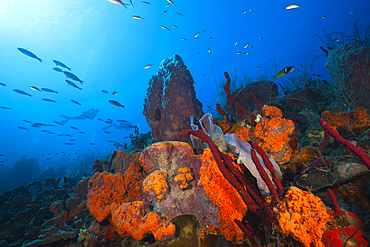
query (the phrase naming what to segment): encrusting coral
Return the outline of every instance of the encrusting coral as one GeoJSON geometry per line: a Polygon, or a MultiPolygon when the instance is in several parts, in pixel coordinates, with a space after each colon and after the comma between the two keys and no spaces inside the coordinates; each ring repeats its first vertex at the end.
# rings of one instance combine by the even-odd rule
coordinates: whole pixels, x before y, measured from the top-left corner
{"type": "Polygon", "coordinates": [[[163,194],[167,191],[168,185],[166,179],[166,175],[163,171],[157,170],[155,170],[155,171],[148,175],[143,182],[143,190],[145,193],[149,193],[150,195],[155,197],[157,200],[161,200],[163,198],[163,194]]]}
{"type": "Polygon", "coordinates": [[[212,201],[212,202],[218,206],[219,223],[221,233],[227,240],[235,242],[242,240],[244,238],[244,234],[236,224],[235,225],[234,219],[242,220],[247,211],[247,207],[236,190],[224,177],[219,169],[215,160],[209,148],[204,150],[202,157],[202,166],[200,170],[201,176],[199,181],[199,185],[202,186],[207,195],[212,201]]]}
{"type": "Polygon", "coordinates": [[[322,235],[324,232],[326,223],[329,219],[329,215],[325,206],[321,199],[313,195],[312,193],[303,191],[293,186],[290,187],[285,196],[284,201],[280,202],[273,210],[277,216],[278,222],[278,231],[285,235],[289,235],[302,244],[307,247],[314,246],[324,246],[321,240],[322,235]]]}
{"type": "Polygon", "coordinates": [[[159,216],[157,212],[155,211],[150,212],[148,207],[145,208],[144,201],[135,201],[129,203],[123,204],[115,207],[115,209],[112,214],[112,223],[114,224],[115,228],[120,235],[124,237],[127,236],[131,236],[137,240],[141,240],[150,235],[148,234],[153,234],[156,240],[160,242],[166,242],[174,234],[176,229],[175,225],[169,222],[169,220],[163,217],[159,216]]]}

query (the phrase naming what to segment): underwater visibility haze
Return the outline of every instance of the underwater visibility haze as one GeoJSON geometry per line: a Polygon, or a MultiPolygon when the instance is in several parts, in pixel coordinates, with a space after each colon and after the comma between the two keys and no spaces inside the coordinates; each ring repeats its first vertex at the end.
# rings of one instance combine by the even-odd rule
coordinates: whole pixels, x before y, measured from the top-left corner
{"type": "MultiPolygon", "coordinates": [[[[178,117],[167,117],[176,112],[181,113],[194,108],[195,125],[201,128],[197,114],[211,112],[225,135],[236,133],[238,127],[252,128],[255,120],[252,116],[252,126],[226,104],[228,91],[223,88],[229,74],[231,78],[231,92],[252,82],[268,80],[275,83],[277,94],[287,96],[296,89],[294,85],[302,76],[316,85],[334,85],[339,80],[326,65],[332,52],[355,40],[368,50],[370,43],[370,1],[350,0],[276,1],[272,0],[256,1],[235,0],[219,1],[149,0],[145,1],[95,0],[1,0],[0,7],[0,177],[0,194],[22,184],[22,180],[11,184],[8,179],[22,173],[36,171],[33,179],[27,178],[24,183],[47,177],[41,172],[53,167],[53,176],[71,176],[92,177],[90,190],[98,190],[97,181],[105,181],[96,172],[107,171],[107,165],[111,157],[138,162],[140,152],[151,143],[178,139],[169,136],[179,136],[175,126],[183,126],[178,117]],[[218,102],[236,127],[227,129],[221,111],[215,110],[218,102]],[[189,92],[175,86],[194,79],[189,92]],[[162,94],[165,99],[156,106],[153,94],[162,94]],[[189,94],[190,99],[171,105],[178,98],[189,94]],[[23,162],[31,170],[15,170],[23,162]],[[161,124],[166,115],[168,129],[161,124]],[[168,105],[174,108],[167,112],[163,111],[168,105]],[[163,82],[163,87],[155,86],[158,81],[163,82]]],[[[318,115],[317,119],[306,113],[307,120],[303,125],[297,114],[297,130],[288,135],[297,137],[298,143],[290,154],[274,153],[266,142],[258,139],[247,139],[250,143],[256,142],[269,154],[277,174],[301,188],[311,189],[296,178],[300,172],[308,172],[304,166],[284,167],[290,157],[306,146],[322,150],[320,144],[324,137],[318,122],[321,115],[327,108],[314,109],[308,104],[299,106],[286,99],[276,98],[272,105],[282,109],[284,117],[293,121],[293,115],[310,110],[318,115]],[[307,130],[314,121],[319,127],[307,130]],[[317,138],[314,144],[305,138],[317,138]]],[[[145,175],[137,180],[144,181],[143,190],[157,200],[156,211],[171,217],[182,215],[168,210],[161,201],[166,186],[149,185],[146,176],[162,181],[168,172],[161,171],[153,175],[156,166],[142,158],[145,175]]],[[[208,192],[205,180],[196,164],[199,160],[179,172],[176,182],[187,176],[193,178],[177,185],[182,189],[188,188],[186,184],[193,180],[201,180],[208,198],[215,198],[208,192]]],[[[146,232],[141,235],[124,233],[119,223],[112,223],[118,234],[139,240],[151,234],[161,244],[167,243],[173,230],[170,225],[163,226],[164,232],[146,232]]],[[[225,225],[211,224],[200,235],[211,231],[231,242],[243,241],[242,232],[251,231],[256,235],[255,230],[234,228],[235,234],[227,235],[225,225]]],[[[238,209],[239,215],[227,215],[220,202],[208,200],[199,210],[207,209],[219,212],[208,217],[210,222],[235,216],[241,220],[246,211],[238,209]]],[[[110,230],[105,232],[107,223],[94,232],[96,240],[84,240],[92,246],[110,246],[110,230]],[[104,245],[100,239],[108,239],[104,245]]],[[[367,95],[355,94],[343,111],[348,115],[360,106],[367,112],[369,105],[355,98],[367,99],[367,95]]],[[[302,240],[293,233],[279,231],[293,240],[281,238],[295,246],[309,246],[309,241],[320,247],[320,239],[302,240]]],[[[110,212],[103,217],[91,204],[91,194],[87,207],[99,223],[111,214],[113,218],[128,211],[110,212]]],[[[254,176],[264,196],[272,189],[261,180],[256,169],[254,176]]],[[[0,203],[0,223],[6,213],[16,209],[9,203],[0,203]]],[[[108,172],[123,172],[127,170],[117,167],[117,159],[109,165],[108,172]]],[[[207,152],[187,139],[204,161],[207,152]]],[[[36,236],[24,240],[23,246],[37,246],[36,236]]],[[[339,86],[331,100],[347,96],[339,86]]],[[[338,174],[333,179],[316,189],[328,188],[337,182],[338,174]]],[[[79,245],[72,226],[69,243],[79,245]]],[[[59,183],[65,186],[75,186],[79,180],[67,182],[66,178],[59,183]]],[[[310,91],[306,96],[325,101],[330,97],[324,99],[310,91]]],[[[85,220],[79,229],[90,227],[92,218],[85,220]]],[[[283,183],[286,193],[309,193],[287,190],[289,182],[283,183]]],[[[359,70],[349,66],[346,73],[351,75],[359,70]]],[[[22,237],[0,238],[10,243],[22,237]]],[[[63,220],[69,226],[74,219],[66,216],[63,220]]],[[[369,142],[358,139],[364,148],[370,146],[369,142]]],[[[146,155],[157,156],[154,150],[148,150],[146,155]]],[[[263,237],[256,237],[258,245],[264,242],[263,237]]],[[[351,129],[359,137],[364,132],[351,129]]],[[[178,213],[187,211],[178,205],[178,213]]],[[[172,147],[181,153],[183,147],[172,147]]],[[[234,93],[235,100],[244,100],[234,93]]],[[[359,236],[356,243],[363,246],[359,236]]],[[[365,210],[356,208],[359,215],[365,210]]],[[[53,243],[44,240],[40,245],[53,243]]],[[[268,227],[263,219],[257,224],[264,224],[268,227]]],[[[256,246],[249,238],[248,244],[256,246]]],[[[368,188],[362,188],[368,196],[368,188]]],[[[201,228],[207,223],[200,221],[201,228]]],[[[362,87],[370,89],[364,82],[362,87]]],[[[366,83],[370,85],[369,74],[366,83]]],[[[171,197],[165,195],[163,201],[171,197]]],[[[172,246],[177,246],[172,238],[172,246]]],[[[349,205],[346,210],[353,211],[349,205]]],[[[273,199],[272,205],[278,205],[273,199]]]]}

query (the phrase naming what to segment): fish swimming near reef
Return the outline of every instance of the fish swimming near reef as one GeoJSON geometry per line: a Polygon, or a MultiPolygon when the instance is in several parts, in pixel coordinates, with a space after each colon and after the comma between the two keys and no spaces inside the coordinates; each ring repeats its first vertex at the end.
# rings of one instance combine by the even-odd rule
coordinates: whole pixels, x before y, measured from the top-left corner
{"type": "Polygon", "coordinates": [[[20,47],[16,48],[22,53],[25,55],[30,57],[36,59],[42,63],[42,59],[41,59],[35,55],[35,54],[28,50],[23,48],[18,48],[20,47]]]}
{"type": "Polygon", "coordinates": [[[48,102],[56,103],[57,101],[51,99],[45,98],[44,98],[41,100],[48,102]]]}
{"type": "Polygon", "coordinates": [[[82,84],[83,81],[78,78],[77,76],[72,73],[67,71],[63,71],[63,72],[66,76],[68,78],[72,79],[72,80],[80,82],[82,84]]]}
{"type": "Polygon", "coordinates": [[[275,75],[274,76],[273,75],[274,79],[284,76],[293,71],[295,67],[293,66],[288,66],[290,67],[286,67],[280,71],[275,75]]]}
{"type": "Polygon", "coordinates": [[[6,87],[6,84],[1,82],[0,81],[0,85],[6,87]]]}
{"type": "Polygon", "coordinates": [[[53,62],[57,65],[55,66],[59,66],[67,69],[70,71],[71,71],[71,69],[63,63],[57,60],[53,60],[53,62]]]}
{"type": "Polygon", "coordinates": [[[90,119],[90,120],[94,119],[99,111],[98,109],[93,108],[89,110],[84,112],[80,115],[75,117],[69,117],[61,114],[60,117],[65,118],[65,119],[60,122],[60,125],[65,125],[68,121],[73,120],[81,120],[90,119]]]}
{"type": "Polygon", "coordinates": [[[18,128],[24,130],[28,130],[28,129],[22,126],[18,126],[18,128]]]}
{"type": "Polygon", "coordinates": [[[109,104],[110,103],[113,105],[124,108],[125,106],[114,100],[109,100],[109,104]]]}
{"type": "Polygon", "coordinates": [[[42,91],[40,89],[35,86],[30,86],[29,88],[35,91],[42,91]]]}
{"type": "Polygon", "coordinates": [[[51,89],[45,88],[41,88],[41,90],[47,92],[51,93],[55,93],[58,94],[58,92],[51,89]]]}
{"type": "Polygon", "coordinates": [[[67,84],[80,90],[81,90],[83,89],[79,87],[74,83],[68,80],[64,80],[68,83],[67,84]]]}
{"type": "Polygon", "coordinates": [[[71,100],[71,102],[80,106],[81,106],[81,104],[75,100],[71,100]]]}
{"type": "Polygon", "coordinates": [[[63,72],[63,70],[57,67],[53,67],[52,69],[57,72],[63,72]]]}
{"type": "Polygon", "coordinates": [[[21,90],[17,89],[13,89],[13,91],[19,94],[26,95],[32,97],[32,95],[25,92],[21,90]]]}
{"type": "Polygon", "coordinates": [[[121,5],[128,9],[127,6],[129,6],[129,4],[126,4],[124,3],[120,0],[107,0],[107,1],[117,5],[121,5]]]}
{"type": "Polygon", "coordinates": [[[104,93],[108,94],[109,92],[106,90],[101,90],[102,93],[104,93]]]}
{"type": "Polygon", "coordinates": [[[0,109],[8,110],[12,109],[11,108],[3,106],[0,106],[0,109]]]}

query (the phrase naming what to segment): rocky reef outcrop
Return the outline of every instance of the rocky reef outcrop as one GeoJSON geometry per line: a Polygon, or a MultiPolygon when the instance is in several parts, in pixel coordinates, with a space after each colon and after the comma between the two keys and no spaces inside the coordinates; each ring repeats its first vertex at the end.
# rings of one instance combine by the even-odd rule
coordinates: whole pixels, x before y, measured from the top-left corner
{"type": "Polygon", "coordinates": [[[199,120],[203,114],[201,102],[196,97],[194,87],[194,80],[186,66],[185,66],[181,57],[176,54],[163,60],[160,65],[157,73],[151,78],[149,82],[146,96],[144,100],[144,108],[143,112],[151,129],[154,142],[163,141],[184,141],[190,143],[190,137],[182,138],[177,137],[181,131],[189,128],[189,119],[192,116],[199,120]]]}

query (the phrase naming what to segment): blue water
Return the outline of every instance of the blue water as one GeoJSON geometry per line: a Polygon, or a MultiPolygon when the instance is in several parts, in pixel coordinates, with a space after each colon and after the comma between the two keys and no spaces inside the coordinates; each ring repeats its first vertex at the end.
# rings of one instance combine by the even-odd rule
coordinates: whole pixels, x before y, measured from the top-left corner
{"type": "MultiPolygon", "coordinates": [[[[25,155],[29,158],[38,158],[41,168],[48,166],[56,168],[61,162],[63,152],[67,155],[64,159],[70,165],[78,164],[82,155],[90,155],[99,158],[115,148],[108,139],[128,144],[130,139],[124,138],[134,130],[108,128],[112,134],[106,133],[101,129],[109,125],[96,119],[123,119],[138,127],[142,133],[150,131],[142,112],[144,99],[149,79],[155,74],[162,59],[176,54],[180,55],[194,78],[197,97],[203,104],[203,110],[207,113],[207,105],[213,106],[218,101],[215,87],[214,76],[211,70],[209,49],[201,37],[213,48],[212,62],[217,80],[222,80],[225,71],[240,78],[247,76],[256,80],[267,73],[271,76],[279,70],[287,66],[309,66],[317,55],[324,55],[319,46],[324,45],[316,35],[323,36],[325,30],[329,33],[338,31],[351,32],[354,20],[359,19],[361,25],[370,23],[370,1],[351,0],[339,1],[277,1],[273,0],[253,1],[196,1],[174,0],[175,6],[164,0],[147,0],[151,4],[144,4],[140,1],[132,0],[134,5],[127,8],[103,0],[72,1],[68,0],[0,0],[0,82],[5,83],[6,87],[0,86],[0,106],[13,108],[9,110],[0,109],[0,152],[1,169],[12,166],[16,160],[25,155]],[[94,120],[72,120],[64,126],[33,128],[22,120],[47,124],[63,120],[59,115],[76,116],[92,108],[100,109],[94,120]],[[64,75],[53,70],[53,59],[61,61],[71,68],[73,73],[84,81],[81,91],[66,84],[64,75]],[[16,47],[27,48],[43,60],[43,64],[19,52],[16,47]],[[57,90],[58,94],[33,91],[28,86],[57,90]],[[34,95],[30,97],[16,93],[12,89],[19,89],[34,95]],[[110,104],[107,100],[114,100],[124,105],[125,109],[110,104]],[[300,8],[287,10],[286,6],[296,3],[300,8]],[[74,146],[64,145],[71,139],[77,139],[74,146]],[[48,129],[56,134],[43,133],[40,129],[48,129]],[[58,102],[45,102],[41,98],[49,98],[58,102]],[[145,18],[141,20],[132,19],[133,15],[145,18]],[[170,30],[163,30],[160,25],[167,26],[170,30]],[[57,137],[60,133],[73,135],[57,137]],[[104,94],[100,90],[108,90],[110,94],[104,94]],[[75,104],[70,101],[77,100],[81,106],[75,104]],[[148,69],[143,68],[149,64],[154,64],[148,69]],[[247,51],[249,55],[236,54],[247,51]],[[77,127],[79,131],[70,128],[71,125],[77,127]],[[193,38],[200,31],[198,39],[193,38]],[[18,126],[28,128],[22,131],[18,126]]],[[[326,57],[320,57],[309,72],[322,75],[322,79],[332,81],[324,67],[326,57]]],[[[281,84],[289,77],[281,77],[281,84]]]]}

